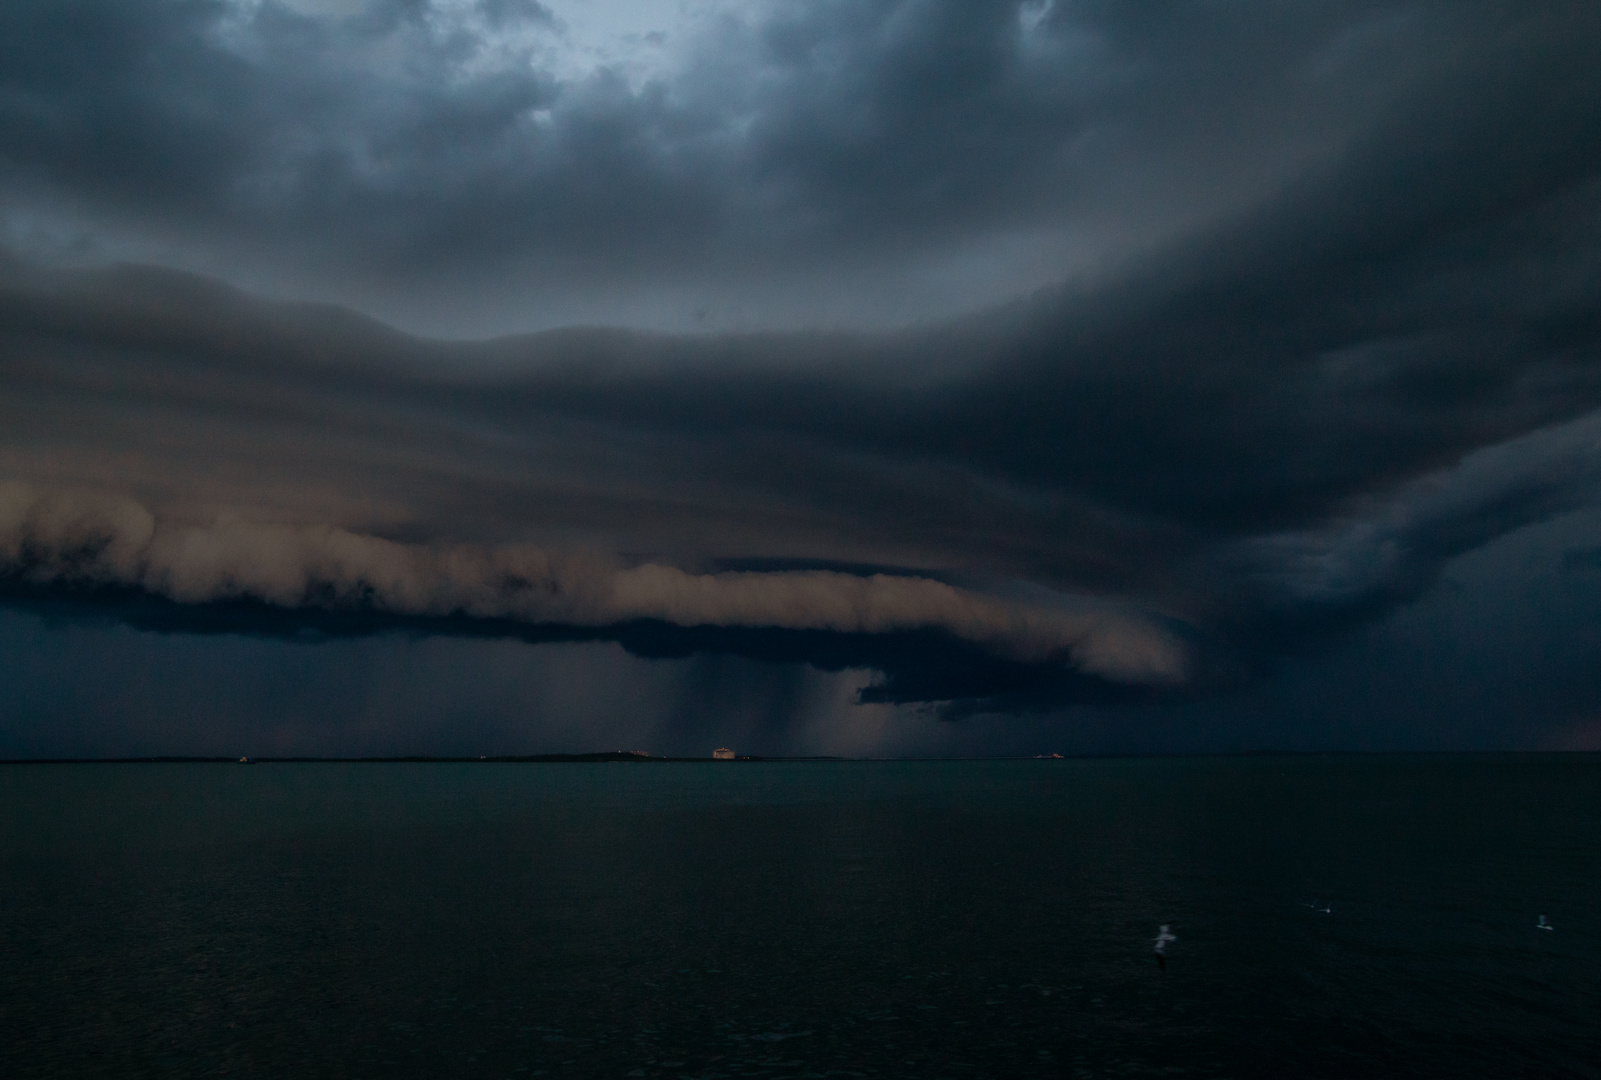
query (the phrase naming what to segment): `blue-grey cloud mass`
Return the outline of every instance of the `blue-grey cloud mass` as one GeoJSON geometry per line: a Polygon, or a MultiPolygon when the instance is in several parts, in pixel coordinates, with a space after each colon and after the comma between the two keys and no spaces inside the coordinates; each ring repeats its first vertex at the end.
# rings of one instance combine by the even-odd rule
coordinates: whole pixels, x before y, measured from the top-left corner
{"type": "Polygon", "coordinates": [[[1601,10],[1589,3],[1243,3],[704,2],[634,26],[626,9],[552,3],[79,0],[0,8],[0,626],[9,703],[0,707],[0,754],[504,752],[602,748],[629,739],[672,753],[735,737],[771,753],[955,753],[1292,747],[1601,746],[1595,515],[1601,496],[1601,10]]]}

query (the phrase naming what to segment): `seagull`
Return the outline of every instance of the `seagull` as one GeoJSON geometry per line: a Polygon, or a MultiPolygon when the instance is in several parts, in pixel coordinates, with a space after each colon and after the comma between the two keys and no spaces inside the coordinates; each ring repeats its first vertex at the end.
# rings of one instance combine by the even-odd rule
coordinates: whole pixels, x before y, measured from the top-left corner
{"type": "Polygon", "coordinates": [[[1536,928],[1549,931],[1554,929],[1554,927],[1548,923],[1544,914],[1541,914],[1536,925],[1536,928]]]}
{"type": "Polygon", "coordinates": [[[1168,942],[1177,941],[1177,937],[1170,932],[1170,924],[1160,924],[1159,933],[1155,939],[1154,949],[1159,969],[1165,971],[1165,952],[1168,942]]]}

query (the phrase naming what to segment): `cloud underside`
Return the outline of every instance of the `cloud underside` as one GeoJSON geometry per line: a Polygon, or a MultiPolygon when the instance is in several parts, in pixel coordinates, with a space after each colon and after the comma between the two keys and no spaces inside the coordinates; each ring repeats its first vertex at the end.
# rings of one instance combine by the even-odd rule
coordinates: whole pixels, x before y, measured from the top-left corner
{"type": "Polygon", "coordinates": [[[667,327],[882,326],[985,307],[1069,276],[1125,266],[1139,253],[1246,217],[1310,179],[1338,174],[1349,186],[1294,226],[1401,244],[1593,166],[1599,16],[1592,4],[1333,0],[1283,12],[1273,5],[1168,4],[1159,15],[1111,4],[874,0],[786,6],[753,2],[671,37],[678,62],[639,85],[615,67],[563,72],[543,60],[563,31],[534,5],[372,0],[323,18],[278,2],[25,1],[0,9],[0,234],[19,251],[64,260],[140,259],[228,276],[284,294],[353,303],[412,328],[472,336],[585,321],[667,327]]]}
{"type": "Polygon", "coordinates": [[[0,190],[10,257],[0,260],[0,539],[7,602],[109,615],[151,629],[326,635],[393,631],[616,641],[646,656],[706,650],[880,671],[868,700],[947,703],[952,713],[1216,691],[1424,595],[1449,561],[1530,524],[1597,504],[1601,470],[1601,19],[1595,4],[1329,3],[1285,11],[1176,4],[1159,20],[1120,5],[927,3],[831,4],[720,25],[678,73],[638,86],[605,71],[562,83],[479,24],[428,22],[431,6],[371,4],[352,20],[307,20],[280,6],[79,4],[72,33],[53,5],[8,4],[0,15],[0,190]],[[629,323],[502,334],[555,322],[629,323]]]}
{"type": "Polygon", "coordinates": [[[822,667],[877,666],[889,680],[864,692],[863,700],[920,701],[974,697],[1023,699],[1025,691],[1114,696],[1098,685],[1172,687],[1185,682],[1186,649],[1154,621],[1104,605],[1050,608],[987,596],[924,577],[813,570],[697,574],[650,562],[625,567],[592,554],[559,554],[529,546],[425,545],[399,543],[338,528],[222,521],[206,527],[160,528],[147,508],[129,499],[78,493],[37,493],[22,484],[0,485],[0,568],[16,600],[99,599],[137,624],[229,628],[278,635],[306,630],[338,636],[390,628],[531,640],[612,639],[652,656],[712,650],[773,659],[808,660],[822,667]],[[168,603],[129,603],[139,597],[168,603]]]}
{"type": "Polygon", "coordinates": [[[803,664],[826,672],[871,671],[875,678],[856,693],[857,703],[917,706],[949,721],[981,713],[1050,712],[1069,706],[1167,702],[1191,696],[1185,687],[1168,683],[1136,684],[1087,674],[1066,663],[1033,663],[1011,659],[941,630],[922,629],[872,634],[762,627],[682,626],[658,620],[637,620],[605,626],[581,626],[457,615],[438,617],[397,615],[376,610],[310,606],[288,609],[247,600],[181,604],[142,592],[105,587],[43,588],[12,581],[0,585],[0,603],[39,616],[52,626],[111,622],[154,634],[231,635],[312,645],[328,641],[390,635],[514,641],[532,644],[613,642],[640,659],[671,661],[705,654],[737,657],[768,664],[803,664]]]}

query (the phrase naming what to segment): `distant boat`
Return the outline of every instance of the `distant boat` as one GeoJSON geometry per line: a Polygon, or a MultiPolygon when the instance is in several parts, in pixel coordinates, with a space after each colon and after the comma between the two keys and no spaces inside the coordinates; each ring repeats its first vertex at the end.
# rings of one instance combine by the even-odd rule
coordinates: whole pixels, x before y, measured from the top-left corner
{"type": "Polygon", "coordinates": [[[713,751],[713,760],[735,760],[735,753],[732,749],[724,748],[718,748],[713,751]]]}
{"type": "Polygon", "coordinates": [[[1545,915],[1541,914],[1538,919],[1536,926],[1536,928],[1549,931],[1554,930],[1554,927],[1548,923],[1545,915]]]}

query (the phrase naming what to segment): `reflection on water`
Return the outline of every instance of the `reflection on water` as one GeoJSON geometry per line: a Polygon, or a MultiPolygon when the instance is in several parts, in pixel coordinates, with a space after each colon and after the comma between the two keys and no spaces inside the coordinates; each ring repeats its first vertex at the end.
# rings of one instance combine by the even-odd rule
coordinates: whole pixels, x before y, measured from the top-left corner
{"type": "Polygon", "coordinates": [[[1573,757],[1370,757],[901,763],[517,765],[0,766],[0,1024],[0,1075],[31,1076],[1132,1076],[1595,1076],[1601,947],[1601,758],[1573,757]],[[1159,971],[1151,942],[1164,922],[1176,936],[1159,971]]]}

